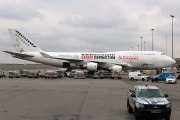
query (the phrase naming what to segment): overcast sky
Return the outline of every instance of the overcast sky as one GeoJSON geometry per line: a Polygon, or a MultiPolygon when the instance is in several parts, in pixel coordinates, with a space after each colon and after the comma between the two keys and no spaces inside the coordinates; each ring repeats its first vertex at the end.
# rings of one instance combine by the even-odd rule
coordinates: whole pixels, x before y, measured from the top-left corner
{"type": "MultiPolygon", "coordinates": [[[[166,35],[167,37],[167,55],[171,57],[172,55],[172,19],[169,15],[174,15],[173,23],[174,31],[174,58],[180,57],[179,50],[180,52],[180,21],[179,23],[180,15],[179,8],[180,4],[179,0],[156,0],[151,1],[143,0],[26,0],[0,0],[0,47],[1,51],[6,50],[15,50],[13,46],[12,41],[6,28],[13,28],[17,29],[21,32],[28,38],[45,51],[53,52],[103,52],[120,51],[133,50],[138,50],[138,44],[141,51],[141,35],[143,40],[142,48],[144,51],[144,41],[146,42],[145,46],[145,50],[152,50],[152,29],[154,29],[153,35],[154,41],[154,51],[163,51],[166,55],[166,35]]],[[[13,58],[8,54],[0,52],[0,63],[29,63],[29,62],[13,58]]]]}

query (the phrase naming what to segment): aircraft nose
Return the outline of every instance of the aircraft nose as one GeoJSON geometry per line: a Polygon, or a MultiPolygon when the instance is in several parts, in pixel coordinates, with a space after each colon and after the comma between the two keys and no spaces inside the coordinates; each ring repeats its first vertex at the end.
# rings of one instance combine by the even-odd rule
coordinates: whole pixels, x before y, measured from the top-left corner
{"type": "Polygon", "coordinates": [[[177,63],[176,62],[173,58],[171,62],[173,63],[171,64],[173,64],[177,63]]]}
{"type": "Polygon", "coordinates": [[[167,62],[168,65],[170,66],[175,64],[176,62],[174,59],[170,58],[169,58],[167,62]]]}

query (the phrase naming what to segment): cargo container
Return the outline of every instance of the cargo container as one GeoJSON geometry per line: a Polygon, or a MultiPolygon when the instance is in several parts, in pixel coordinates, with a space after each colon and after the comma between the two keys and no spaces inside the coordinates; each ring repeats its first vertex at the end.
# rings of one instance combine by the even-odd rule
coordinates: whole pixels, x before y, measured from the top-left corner
{"type": "Polygon", "coordinates": [[[46,78],[57,78],[57,72],[52,70],[47,70],[49,71],[45,71],[44,76],[46,78]]]}

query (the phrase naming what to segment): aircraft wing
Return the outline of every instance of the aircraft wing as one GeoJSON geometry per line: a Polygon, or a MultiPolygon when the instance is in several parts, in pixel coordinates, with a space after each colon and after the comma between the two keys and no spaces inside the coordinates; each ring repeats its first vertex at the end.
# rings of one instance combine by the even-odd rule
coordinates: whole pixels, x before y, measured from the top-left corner
{"type": "Polygon", "coordinates": [[[33,55],[29,55],[17,52],[9,51],[2,51],[4,52],[15,56],[22,57],[35,57],[33,55]]]}
{"type": "Polygon", "coordinates": [[[81,62],[85,60],[73,59],[67,58],[63,58],[53,57],[43,52],[40,52],[41,55],[45,58],[50,58],[54,59],[65,60],[71,62],[81,62]]]}
{"type": "Polygon", "coordinates": [[[97,63],[101,66],[105,66],[103,65],[108,64],[119,65],[124,67],[128,67],[128,64],[125,63],[124,65],[124,63],[120,64],[116,63],[118,64],[109,62],[108,63],[106,62],[97,61],[89,60],[83,60],[77,59],[67,58],[63,58],[53,57],[43,52],[40,52],[40,53],[43,57],[48,58],[56,59],[69,61],[69,62],[77,64],[78,63],[84,63],[93,62],[97,63]]]}

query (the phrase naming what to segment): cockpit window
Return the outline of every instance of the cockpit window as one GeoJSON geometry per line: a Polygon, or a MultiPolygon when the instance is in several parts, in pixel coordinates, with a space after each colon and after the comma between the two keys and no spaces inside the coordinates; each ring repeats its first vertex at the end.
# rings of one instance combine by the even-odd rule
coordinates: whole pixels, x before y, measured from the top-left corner
{"type": "Polygon", "coordinates": [[[166,55],[163,53],[161,53],[161,55],[166,55]]]}

